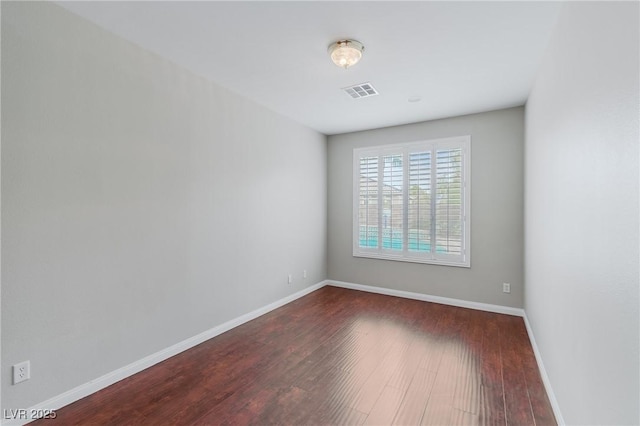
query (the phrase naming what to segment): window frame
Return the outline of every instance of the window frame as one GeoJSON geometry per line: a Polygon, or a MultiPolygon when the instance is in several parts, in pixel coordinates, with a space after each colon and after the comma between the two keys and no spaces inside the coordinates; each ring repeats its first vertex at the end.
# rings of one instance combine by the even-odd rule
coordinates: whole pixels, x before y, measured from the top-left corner
{"type": "MultiPolygon", "coordinates": [[[[354,148],[353,153],[352,234],[353,256],[358,257],[459,267],[470,267],[471,197],[471,135],[442,138],[375,146],[354,148]],[[462,198],[462,222],[461,255],[456,255],[437,253],[437,249],[429,252],[413,252],[408,249],[408,217],[409,213],[408,202],[409,196],[408,173],[408,158],[411,153],[431,151],[431,167],[435,164],[437,149],[462,149],[462,198]],[[378,165],[383,156],[397,155],[402,154],[403,161],[402,170],[403,177],[402,228],[403,247],[402,251],[382,247],[382,242],[376,247],[360,247],[360,223],[359,219],[360,205],[360,159],[364,157],[377,157],[378,165]]],[[[380,172],[381,168],[379,164],[377,199],[377,207],[382,206],[384,201],[382,190],[383,184],[380,180],[380,172]]],[[[430,208],[431,221],[433,222],[436,214],[436,205],[434,200],[430,208]]],[[[437,193],[437,180],[430,180],[431,186],[431,193],[437,193]]],[[[377,232],[382,233],[378,224],[377,232]]]]}

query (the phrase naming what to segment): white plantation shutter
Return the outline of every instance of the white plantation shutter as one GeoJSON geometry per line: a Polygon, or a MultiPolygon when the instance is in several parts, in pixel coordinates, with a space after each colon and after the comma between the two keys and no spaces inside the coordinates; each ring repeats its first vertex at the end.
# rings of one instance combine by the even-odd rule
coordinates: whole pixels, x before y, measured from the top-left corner
{"type": "Polygon", "coordinates": [[[403,246],[403,154],[395,154],[391,155],[383,156],[383,167],[382,174],[383,178],[382,191],[382,215],[381,219],[382,239],[382,248],[385,250],[402,251],[403,246]]]}
{"type": "Polygon", "coordinates": [[[459,147],[451,149],[436,149],[436,185],[437,189],[435,200],[435,229],[436,257],[445,259],[451,256],[460,256],[463,250],[462,231],[462,226],[464,215],[462,197],[463,190],[462,171],[462,151],[459,147]]]}
{"type": "Polygon", "coordinates": [[[408,173],[409,183],[408,206],[408,250],[412,252],[431,252],[432,238],[431,202],[432,156],[430,151],[422,151],[409,153],[409,168],[408,173]]]}
{"type": "Polygon", "coordinates": [[[378,200],[378,157],[365,157],[360,159],[359,170],[359,203],[358,224],[359,244],[363,247],[378,247],[378,227],[379,223],[378,200]]]}
{"type": "Polygon", "coordinates": [[[354,149],[354,234],[353,255],[357,256],[457,266],[470,266],[469,248],[470,240],[469,207],[470,193],[469,174],[470,136],[358,149],[354,149]]]}

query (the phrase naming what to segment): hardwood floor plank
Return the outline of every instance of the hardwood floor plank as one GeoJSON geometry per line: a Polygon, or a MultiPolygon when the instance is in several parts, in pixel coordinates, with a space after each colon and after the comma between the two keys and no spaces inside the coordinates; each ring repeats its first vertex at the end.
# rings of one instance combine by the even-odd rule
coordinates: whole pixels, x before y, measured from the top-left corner
{"type": "Polygon", "coordinates": [[[523,322],[514,329],[512,329],[513,333],[518,337],[518,346],[522,348],[520,353],[521,357],[521,363],[525,379],[534,418],[537,425],[542,425],[555,424],[556,422],[548,397],[544,389],[544,385],[537,366],[537,362],[524,324],[523,322]]]}
{"type": "Polygon", "coordinates": [[[436,343],[430,339],[425,338],[422,336],[415,336],[407,346],[403,346],[404,350],[390,356],[389,363],[392,363],[392,368],[390,376],[386,386],[394,387],[404,391],[408,388],[416,371],[424,366],[424,361],[436,343]]]}
{"type": "Polygon", "coordinates": [[[317,410],[312,411],[301,424],[316,425],[361,425],[365,422],[367,415],[351,408],[334,399],[329,398],[325,400],[319,405],[317,410]]]}
{"type": "Polygon", "coordinates": [[[386,386],[383,390],[363,424],[370,425],[390,425],[395,417],[406,392],[406,390],[402,390],[398,388],[386,386]]]}
{"type": "Polygon", "coordinates": [[[508,424],[537,425],[556,424],[537,367],[534,355],[521,318],[332,287],[325,287],[302,298],[214,338],[57,411],[57,419],[35,421],[34,425],[258,425],[277,424],[308,425],[361,424],[504,425],[508,424]]]}
{"type": "Polygon", "coordinates": [[[433,388],[429,397],[421,423],[423,425],[445,425],[449,424],[453,415],[455,393],[458,380],[458,370],[460,369],[459,354],[460,349],[457,343],[457,333],[453,333],[451,339],[448,339],[444,345],[433,388]]]}
{"type": "Polygon", "coordinates": [[[504,393],[502,387],[488,387],[482,384],[481,391],[481,404],[479,414],[479,420],[481,425],[502,426],[506,425],[506,418],[504,402],[504,393]]]}
{"type": "Polygon", "coordinates": [[[363,413],[370,413],[375,403],[392,377],[396,372],[399,366],[405,366],[405,356],[410,346],[410,341],[406,338],[401,338],[385,353],[384,357],[362,386],[355,398],[351,407],[363,413]]]}
{"type": "Polygon", "coordinates": [[[517,334],[513,334],[517,329],[517,322],[522,320],[521,318],[511,317],[501,318],[501,345],[503,380],[505,403],[506,418],[507,424],[535,424],[527,386],[522,366],[521,355],[522,347],[518,346],[519,340],[517,334]]]}
{"type": "Polygon", "coordinates": [[[435,382],[436,374],[424,369],[418,369],[415,374],[398,410],[392,424],[397,425],[418,425],[421,421],[427,405],[428,399],[435,382]]]}
{"type": "Polygon", "coordinates": [[[454,426],[476,426],[480,425],[480,419],[478,414],[470,413],[466,411],[453,408],[451,417],[450,424],[454,426]]]}
{"type": "Polygon", "coordinates": [[[449,425],[453,416],[453,396],[449,394],[432,394],[430,397],[421,421],[420,425],[438,426],[449,425]]]}
{"type": "Polygon", "coordinates": [[[502,370],[501,339],[500,330],[495,317],[486,320],[484,324],[481,363],[481,378],[483,386],[502,389],[503,385],[502,370]]]}
{"type": "Polygon", "coordinates": [[[457,381],[453,401],[453,407],[459,410],[475,414],[479,414],[479,409],[481,402],[481,380],[479,372],[479,363],[478,354],[473,353],[466,345],[462,350],[459,361],[460,365],[456,377],[457,381]]]}

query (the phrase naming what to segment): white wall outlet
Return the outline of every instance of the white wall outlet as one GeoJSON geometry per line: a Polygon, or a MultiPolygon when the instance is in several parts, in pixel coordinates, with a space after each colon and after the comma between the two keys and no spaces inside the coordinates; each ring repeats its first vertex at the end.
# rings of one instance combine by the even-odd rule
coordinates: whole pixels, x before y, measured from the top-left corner
{"type": "Polygon", "coordinates": [[[303,278],[306,279],[307,277],[307,270],[305,270],[307,269],[303,270],[303,278]]]}
{"type": "Polygon", "coordinates": [[[288,277],[288,284],[293,284],[293,278],[292,274],[289,274],[288,277]]]}
{"type": "Polygon", "coordinates": [[[14,385],[30,379],[30,361],[26,361],[13,365],[13,383],[14,385]]]}
{"type": "Polygon", "coordinates": [[[510,283],[503,283],[503,292],[506,293],[510,293],[510,283]]]}

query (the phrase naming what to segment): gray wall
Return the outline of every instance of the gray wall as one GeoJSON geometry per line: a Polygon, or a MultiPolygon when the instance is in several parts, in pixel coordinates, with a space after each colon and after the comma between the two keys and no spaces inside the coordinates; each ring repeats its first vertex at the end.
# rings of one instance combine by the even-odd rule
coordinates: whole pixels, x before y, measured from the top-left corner
{"type": "Polygon", "coordinates": [[[526,107],[526,283],[525,308],[566,424],[640,424],[639,341],[639,149],[639,18],[638,3],[587,3],[567,3],[562,11],[526,107]]]}
{"type": "Polygon", "coordinates": [[[524,114],[523,107],[509,109],[421,123],[332,136],[328,140],[328,279],[459,299],[521,308],[523,304],[523,163],[524,114]],[[352,161],[354,148],[445,137],[471,134],[471,268],[463,268],[352,257],[352,161]],[[511,282],[511,294],[502,293],[502,282],[511,282]]]}
{"type": "Polygon", "coordinates": [[[326,137],[223,89],[179,67],[114,36],[51,3],[2,3],[2,408],[26,408],[322,280],[326,279],[326,137]],[[31,360],[32,380],[11,386],[11,365],[24,360],[31,360]],[[294,274],[294,285],[287,285],[287,274],[294,274]],[[302,280],[302,269],[308,269],[308,279],[302,280]]]}

